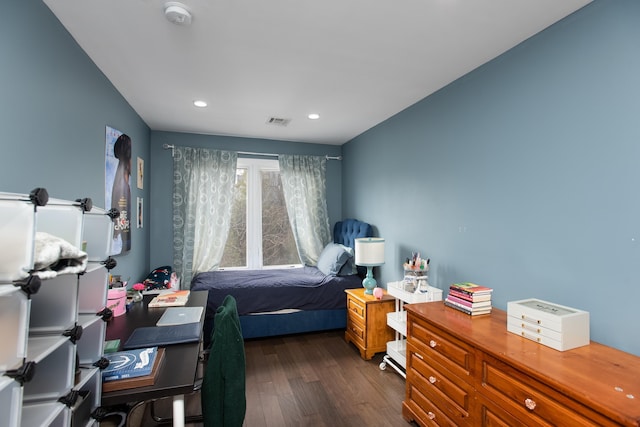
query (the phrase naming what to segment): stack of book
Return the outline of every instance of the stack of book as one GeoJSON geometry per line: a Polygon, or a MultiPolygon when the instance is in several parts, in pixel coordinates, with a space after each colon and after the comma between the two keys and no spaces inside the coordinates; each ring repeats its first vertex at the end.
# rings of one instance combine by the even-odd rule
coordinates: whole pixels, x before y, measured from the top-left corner
{"type": "Polygon", "coordinates": [[[470,315],[490,314],[492,306],[491,299],[493,289],[488,287],[478,285],[473,283],[465,282],[450,285],[448,296],[445,300],[445,305],[466,313],[470,315]]]}

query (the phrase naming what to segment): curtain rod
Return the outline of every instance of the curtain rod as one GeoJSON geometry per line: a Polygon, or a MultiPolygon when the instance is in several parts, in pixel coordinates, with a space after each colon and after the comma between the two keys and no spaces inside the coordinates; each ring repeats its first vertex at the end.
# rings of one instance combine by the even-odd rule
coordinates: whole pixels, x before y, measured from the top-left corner
{"type": "MultiPolygon", "coordinates": [[[[278,157],[278,154],[268,153],[251,152],[241,151],[237,151],[237,154],[242,155],[260,156],[269,157],[278,157]]],[[[167,144],[163,144],[163,149],[171,149],[172,158],[174,155],[175,145],[167,144]]],[[[342,156],[333,156],[325,155],[325,160],[342,160],[342,156]]]]}

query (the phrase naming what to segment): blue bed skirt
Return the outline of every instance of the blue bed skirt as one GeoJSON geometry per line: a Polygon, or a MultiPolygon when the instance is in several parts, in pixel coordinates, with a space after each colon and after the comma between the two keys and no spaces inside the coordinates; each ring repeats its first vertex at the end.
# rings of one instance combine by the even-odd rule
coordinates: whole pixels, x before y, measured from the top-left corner
{"type": "Polygon", "coordinates": [[[242,334],[245,339],[300,333],[325,330],[342,329],[346,329],[346,309],[332,309],[328,310],[321,310],[299,311],[283,314],[268,314],[248,315],[240,316],[240,321],[242,330],[242,334]]]}

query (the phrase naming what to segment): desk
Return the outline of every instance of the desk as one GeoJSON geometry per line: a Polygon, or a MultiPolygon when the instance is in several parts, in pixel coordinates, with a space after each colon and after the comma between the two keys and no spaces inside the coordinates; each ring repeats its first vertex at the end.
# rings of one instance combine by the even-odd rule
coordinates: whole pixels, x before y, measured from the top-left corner
{"type": "MultiPolygon", "coordinates": [[[[102,406],[108,406],[131,402],[147,400],[173,396],[173,419],[174,426],[184,426],[184,395],[193,391],[200,367],[199,358],[202,348],[202,336],[200,342],[167,346],[163,362],[154,385],[109,392],[102,394],[102,406]]],[[[107,323],[106,340],[121,339],[121,347],[137,327],[154,326],[164,312],[166,308],[148,308],[147,305],[154,295],[145,295],[142,302],[134,304],[127,314],[112,319],[107,323]]],[[[206,308],[208,294],[207,291],[191,291],[187,306],[201,306],[206,308]]],[[[204,311],[200,323],[204,323],[204,311]]]]}

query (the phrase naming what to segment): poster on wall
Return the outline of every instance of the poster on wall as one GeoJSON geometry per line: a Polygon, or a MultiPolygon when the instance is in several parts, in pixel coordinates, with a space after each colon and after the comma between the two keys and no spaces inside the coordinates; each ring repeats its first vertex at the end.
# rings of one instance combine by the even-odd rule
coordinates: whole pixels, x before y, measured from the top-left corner
{"type": "Polygon", "coordinates": [[[131,137],[107,125],[106,130],[105,181],[105,209],[117,208],[120,213],[119,218],[114,219],[114,229],[111,255],[117,255],[125,253],[131,249],[131,190],[130,186],[131,168],[131,137]]]}

